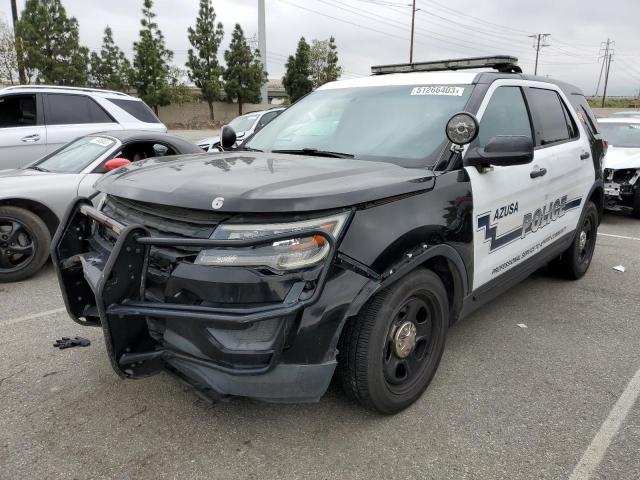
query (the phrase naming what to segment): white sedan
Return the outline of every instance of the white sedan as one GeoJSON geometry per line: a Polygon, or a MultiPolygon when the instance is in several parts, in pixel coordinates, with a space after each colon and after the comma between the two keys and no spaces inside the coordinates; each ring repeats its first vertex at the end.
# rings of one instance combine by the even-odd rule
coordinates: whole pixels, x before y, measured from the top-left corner
{"type": "Polygon", "coordinates": [[[635,217],[640,218],[640,118],[624,117],[605,118],[598,121],[603,137],[608,140],[609,146],[604,162],[605,202],[605,208],[621,211],[630,211],[635,217]]]}

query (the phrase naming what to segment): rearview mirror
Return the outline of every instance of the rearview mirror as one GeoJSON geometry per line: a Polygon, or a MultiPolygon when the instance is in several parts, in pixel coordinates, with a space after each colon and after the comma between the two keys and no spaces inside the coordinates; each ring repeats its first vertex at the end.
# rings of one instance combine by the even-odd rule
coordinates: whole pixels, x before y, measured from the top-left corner
{"type": "Polygon", "coordinates": [[[224,125],[221,130],[220,139],[220,145],[223,150],[227,150],[232,148],[236,144],[237,137],[236,133],[233,128],[228,125],[224,125]]]}
{"type": "Polygon", "coordinates": [[[488,165],[503,166],[520,165],[530,163],[534,157],[534,149],[532,141],[530,137],[515,135],[500,135],[491,138],[485,147],[477,147],[470,150],[467,154],[464,161],[465,166],[490,166],[488,165]]]}
{"type": "Polygon", "coordinates": [[[131,164],[131,161],[125,158],[114,158],[109,160],[105,163],[104,168],[105,172],[108,172],[127,165],[131,164]]]}

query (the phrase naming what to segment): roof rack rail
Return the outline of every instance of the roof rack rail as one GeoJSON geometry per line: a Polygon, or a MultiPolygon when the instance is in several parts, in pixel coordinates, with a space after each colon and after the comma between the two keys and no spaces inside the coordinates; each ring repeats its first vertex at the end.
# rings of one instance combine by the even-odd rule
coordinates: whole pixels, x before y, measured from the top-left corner
{"type": "Polygon", "coordinates": [[[422,72],[486,68],[492,68],[503,73],[522,73],[522,69],[517,65],[518,57],[503,55],[496,55],[494,56],[465,58],[401,64],[372,66],[371,71],[373,75],[396,73],[422,72]]]}
{"type": "Polygon", "coordinates": [[[12,86],[4,87],[4,90],[36,89],[63,90],[68,90],[88,92],[107,93],[115,95],[126,96],[131,96],[125,93],[111,90],[94,88],[86,87],[75,87],[43,85],[16,85],[12,86]]]}

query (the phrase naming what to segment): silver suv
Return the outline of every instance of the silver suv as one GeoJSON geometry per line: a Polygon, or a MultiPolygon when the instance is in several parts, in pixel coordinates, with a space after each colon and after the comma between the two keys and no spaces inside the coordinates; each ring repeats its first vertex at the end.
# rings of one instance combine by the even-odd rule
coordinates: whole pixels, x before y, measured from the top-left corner
{"type": "Polygon", "coordinates": [[[0,90],[0,169],[21,167],[50,153],[76,138],[101,131],[130,129],[166,132],[166,127],[142,100],[120,92],[85,88],[46,86],[13,86],[0,90]]]}

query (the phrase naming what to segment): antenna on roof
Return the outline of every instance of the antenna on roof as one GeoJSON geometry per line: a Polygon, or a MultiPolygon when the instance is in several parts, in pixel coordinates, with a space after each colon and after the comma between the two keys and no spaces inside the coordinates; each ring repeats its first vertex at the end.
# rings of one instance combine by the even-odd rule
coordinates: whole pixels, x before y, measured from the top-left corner
{"type": "Polygon", "coordinates": [[[497,55],[495,56],[466,58],[399,64],[372,66],[371,71],[373,75],[396,73],[439,71],[485,68],[492,68],[503,73],[522,73],[522,69],[517,64],[518,60],[516,57],[504,55],[497,55]]]}

